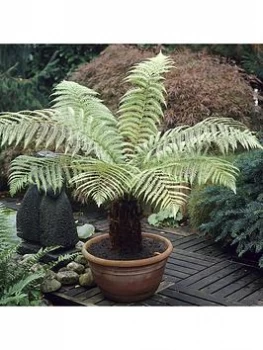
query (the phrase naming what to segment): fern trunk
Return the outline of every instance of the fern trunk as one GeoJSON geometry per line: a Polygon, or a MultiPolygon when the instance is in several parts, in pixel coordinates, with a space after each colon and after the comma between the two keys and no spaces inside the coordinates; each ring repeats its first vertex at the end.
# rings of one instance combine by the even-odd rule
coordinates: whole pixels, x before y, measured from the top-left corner
{"type": "Polygon", "coordinates": [[[132,198],[119,199],[113,202],[112,202],[109,213],[109,230],[112,247],[115,251],[116,250],[120,251],[124,253],[135,253],[141,251],[141,244],[142,238],[141,233],[140,212],[137,200],[132,198]]]}

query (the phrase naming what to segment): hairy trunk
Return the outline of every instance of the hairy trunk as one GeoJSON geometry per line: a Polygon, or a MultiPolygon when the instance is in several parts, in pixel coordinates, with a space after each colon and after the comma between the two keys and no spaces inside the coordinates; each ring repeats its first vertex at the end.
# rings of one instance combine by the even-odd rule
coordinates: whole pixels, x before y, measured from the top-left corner
{"type": "Polygon", "coordinates": [[[136,253],[141,250],[141,241],[142,239],[141,234],[140,213],[138,204],[137,200],[128,198],[120,199],[113,202],[110,209],[109,216],[109,221],[110,223],[109,230],[112,248],[120,251],[136,253]]]}

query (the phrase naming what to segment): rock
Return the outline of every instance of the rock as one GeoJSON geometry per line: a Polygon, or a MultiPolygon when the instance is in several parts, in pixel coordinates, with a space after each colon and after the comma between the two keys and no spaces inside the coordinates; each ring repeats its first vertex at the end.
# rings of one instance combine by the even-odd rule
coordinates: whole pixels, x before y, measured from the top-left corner
{"type": "Polygon", "coordinates": [[[67,267],[63,267],[59,269],[58,272],[63,272],[68,271],[68,268],[67,267]]]}
{"type": "Polygon", "coordinates": [[[41,201],[40,206],[39,221],[41,229],[40,243],[44,246],[54,246],[59,245],[65,248],[70,248],[75,246],[79,239],[78,238],[77,232],[73,215],[70,202],[64,190],[57,196],[55,193],[52,197],[49,189],[49,195],[44,195],[41,201]]]}
{"type": "Polygon", "coordinates": [[[86,265],[87,263],[87,261],[83,255],[79,255],[74,259],[74,263],[75,262],[79,264],[86,265]]]}
{"type": "Polygon", "coordinates": [[[75,271],[76,273],[80,274],[84,272],[85,268],[82,264],[77,263],[73,261],[74,262],[70,262],[67,266],[68,269],[71,270],[75,271]]]}
{"type": "Polygon", "coordinates": [[[48,270],[48,272],[47,270],[44,278],[45,280],[50,279],[55,279],[57,275],[54,271],[50,270],[48,270]]]}
{"type": "Polygon", "coordinates": [[[35,263],[30,269],[30,271],[35,272],[43,270],[43,265],[39,263],[35,263]]]}
{"type": "Polygon", "coordinates": [[[79,275],[74,271],[65,271],[61,272],[58,272],[57,275],[57,280],[63,285],[69,285],[78,283],[79,279],[79,275]]]}
{"type": "Polygon", "coordinates": [[[40,288],[43,293],[48,293],[57,291],[61,286],[62,285],[58,280],[54,279],[44,279],[44,280],[41,285],[40,288]]]}
{"type": "Polygon", "coordinates": [[[77,226],[77,230],[78,236],[79,238],[85,240],[93,235],[95,231],[95,227],[93,225],[89,224],[85,223],[87,224],[85,224],[81,226],[77,226]]]}
{"type": "Polygon", "coordinates": [[[73,248],[78,241],[79,240],[70,202],[64,190],[55,192],[49,188],[46,194],[38,189],[36,185],[30,185],[24,197],[20,207],[17,213],[17,235],[24,240],[30,243],[38,244],[43,247],[52,246],[60,246],[64,248],[73,248]]]}
{"type": "Polygon", "coordinates": [[[17,212],[16,222],[17,232],[17,236],[27,241],[35,243],[40,243],[40,233],[39,216],[39,212],[40,204],[42,199],[42,195],[39,192],[36,185],[31,185],[26,192],[22,202],[17,212]]]}
{"type": "Polygon", "coordinates": [[[84,244],[84,242],[80,241],[78,241],[75,246],[76,249],[80,251],[81,251],[84,244]]]}
{"type": "Polygon", "coordinates": [[[91,271],[89,268],[89,271],[88,271],[83,274],[79,276],[79,284],[82,286],[86,287],[90,287],[95,286],[95,282],[91,271]]]}

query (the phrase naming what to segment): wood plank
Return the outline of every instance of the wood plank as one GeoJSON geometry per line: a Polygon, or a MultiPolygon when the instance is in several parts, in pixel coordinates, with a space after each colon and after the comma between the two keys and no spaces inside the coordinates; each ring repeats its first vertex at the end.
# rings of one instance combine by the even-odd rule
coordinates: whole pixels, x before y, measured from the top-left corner
{"type": "MultiPolygon", "coordinates": [[[[217,247],[215,243],[211,241],[207,241],[206,239],[206,241],[194,244],[190,246],[190,245],[187,247],[182,247],[184,248],[183,249],[200,254],[205,255],[207,255],[202,253],[202,249],[206,248],[210,248],[215,249],[213,248],[217,247]]],[[[181,249],[183,248],[180,246],[178,247],[181,249]]],[[[212,255],[211,253],[210,255],[212,255]]]]}
{"type": "Polygon", "coordinates": [[[215,244],[199,248],[200,249],[195,250],[195,252],[204,255],[211,256],[219,258],[225,258],[229,259],[230,257],[228,254],[224,253],[222,249],[221,250],[215,242],[215,244]]]}
{"type": "Polygon", "coordinates": [[[240,302],[242,302],[242,304],[251,305],[258,305],[262,306],[263,296],[263,287],[261,287],[261,288],[255,291],[251,294],[250,294],[243,298],[242,299],[240,302]]]}
{"type": "Polygon", "coordinates": [[[179,241],[177,244],[177,248],[185,250],[186,249],[192,248],[195,247],[199,247],[199,244],[202,248],[203,247],[210,245],[214,245],[215,243],[208,239],[203,237],[204,238],[194,238],[188,242],[180,243],[179,241]]]}
{"type": "Polygon", "coordinates": [[[231,263],[227,261],[222,261],[218,263],[213,265],[202,271],[178,283],[178,285],[183,286],[190,286],[196,283],[200,280],[206,277],[210,276],[215,273],[218,272],[226,267],[228,267],[231,263]]]}
{"type": "Polygon", "coordinates": [[[180,266],[189,268],[190,269],[195,270],[197,272],[202,270],[208,266],[205,266],[194,263],[180,259],[178,259],[172,256],[170,256],[168,262],[171,264],[180,266]]]}
{"type": "Polygon", "coordinates": [[[213,294],[215,297],[220,296],[228,299],[229,300],[237,301],[239,300],[235,297],[237,296],[232,297],[230,296],[234,293],[238,291],[257,279],[258,279],[258,274],[253,273],[249,272],[251,273],[247,273],[244,277],[242,277],[233,283],[230,284],[223,288],[222,288],[214,293],[213,294]]]}
{"type": "Polygon", "coordinates": [[[186,273],[184,274],[190,275],[194,274],[198,272],[198,270],[182,266],[169,262],[171,261],[169,260],[166,265],[166,268],[179,272],[186,273]]]}
{"type": "Polygon", "coordinates": [[[77,302],[82,302],[86,304],[87,305],[95,305],[99,302],[105,300],[105,299],[104,295],[100,292],[99,293],[93,296],[89,297],[87,297],[86,293],[81,294],[76,297],[77,302]]]}
{"type": "Polygon", "coordinates": [[[222,289],[227,286],[235,283],[240,279],[245,276],[249,275],[249,271],[241,267],[240,270],[234,271],[232,272],[228,275],[223,277],[223,278],[216,281],[212,284],[208,286],[205,287],[205,292],[208,293],[212,294],[222,289]]]}
{"type": "Polygon", "coordinates": [[[181,280],[189,277],[189,274],[184,273],[179,271],[173,270],[175,269],[170,269],[169,266],[165,268],[165,275],[170,276],[176,277],[177,278],[181,280]]]}
{"type": "Polygon", "coordinates": [[[214,298],[210,296],[203,293],[197,292],[195,290],[187,288],[188,289],[183,289],[176,291],[170,288],[167,289],[161,292],[161,295],[169,296],[169,297],[197,306],[223,306],[227,305],[223,302],[221,302],[214,298]]]}
{"type": "Polygon", "coordinates": [[[160,284],[158,288],[155,293],[156,294],[167,288],[170,288],[168,287],[174,286],[174,282],[169,281],[164,279],[160,284]]]}
{"type": "Polygon", "coordinates": [[[180,260],[182,262],[191,263],[198,268],[198,267],[201,269],[208,267],[209,267],[216,262],[214,262],[202,260],[197,257],[183,255],[177,251],[175,251],[170,255],[169,260],[172,259],[180,260]]]}
{"type": "Polygon", "coordinates": [[[174,248],[174,252],[181,255],[181,256],[188,257],[192,257],[200,260],[201,261],[213,262],[216,263],[222,261],[221,259],[213,257],[207,256],[197,253],[192,252],[187,250],[183,250],[178,248],[174,248]]]}
{"type": "Polygon", "coordinates": [[[162,304],[159,306],[194,306],[194,304],[186,301],[165,295],[157,294],[159,295],[155,295],[149,299],[148,298],[145,302],[144,300],[144,304],[149,306],[153,306],[153,303],[157,303],[155,302],[162,304]]]}
{"type": "Polygon", "coordinates": [[[65,292],[64,293],[69,296],[74,297],[75,297],[79,294],[87,291],[87,289],[83,287],[74,288],[76,287],[72,288],[74,289],[70,289],[65,292]]]}
{"type": "Polygon", "coordinates": [[[209,286],[218,281],[229,275],[233,272],[235,272],[242,269],[242,267],[241,267],[236,264],[230,264],[223,267],[223,268],[218,271],[214,272],[211,274],[204,276],[200,276],[200,274],[198,274],[198,280],[193,283],[187,285],[198,290],[205,289],[209,286]]]}
{"type": "Polygon", "coordinates": [[[199,236],[195,234],[192,234],[192,235],[184,237],[180,237],[177,241],[177,245],[180,245],[185,243],[194,242],[199,238],[199,236]]]}
{"type": "Polygon", "coordinates": [[[263,285],[263,279],[262,277],[258,275],[258,279],[254,280],[252,281],[254,282],[250,282],[246,285],[242,287],[243,288],[236,291],[227,297],[228,300],[237,300],[241,302],[242,302],[245,297],[249,296],[253,293],[259,290],[263,285]]]}

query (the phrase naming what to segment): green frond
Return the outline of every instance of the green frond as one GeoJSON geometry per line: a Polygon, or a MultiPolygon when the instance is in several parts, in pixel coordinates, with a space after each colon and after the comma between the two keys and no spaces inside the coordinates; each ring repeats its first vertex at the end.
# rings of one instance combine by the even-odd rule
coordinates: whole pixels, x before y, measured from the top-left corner
{"type": "Polygon", "coordinates": [[[186,194],[181,191],[190,189],[185,186],[179,184],[176,177],[171,174],[167,173],[161,166],[153,168],[147,169],[143,171],[137,176],[134,178],[133,187],[133,193],[147,203],[151,204],[151,205],[160,209],[171,209],[176,214],[178,210],[178,206],[182,206],[185,202],[187,198],[186,194]]]}
{"type": "Polygon", "coordinates": [[[5,145],[13,145],[17,146],[19,144],[23,142],[24,149],[31,143],[35,143],[38,138],[41,138],[37,143],[39,146],[42,141],[46,138],[41,136],[43,127],[46,131],[45,136],[48,134],[53,127],[54,124],[53,119],[56,112],[50,109],[44,109],[46,110],[32,111],[23,111],[15,113],[8,112],[0,113],[0,130],[1,148],[5,145]]]}
{"type": "Polygon", "coordinates": [[[156,134],[158,130],[158,126],[163,116],[162,106],[165,105],[165,100],[164,96],[165,90],[163,83],[163,74],[167,72],[171,67],[171,60],[160,53],[159,55],[146,61],[140,63],[131,70],[129,75],[125,80],[135,86],[127,92],[122,98],[120,102],[120,106],[118,112],[120,116],[118,125],[120,133],[124,139],[129,141],[131,151],[136,146],[148,141],[151,136],[156,134]]]}
{"type": "Polygon", "coordinates": [[[215,118],[211,117],[191,127],[181,126],[167,131],[162,135],[158,133],[143,144],[136,147],[136,152],[138,155],[138,159],[142,162],[146,162],[154,157],[160,161],[173,155],[178,156],[186,154],[206,154],[212,151],[217,151],[222,154],[226,154],[230,151],[234,151],[240,146],[247,150],[255,148],[263,148],[253,133],[243,124],[231,118],[215,118]]]}
{"type": "Polygon", "coordinates": [[[129,191],[131,185],[131,181],[134,175],[139,170],[127,164],[113,164],[95,160],[78,161],[73,163],[73,165],[78,170],[79,174],[73,177],[70,182],[72,184],[76,187],[75,194],[81,199],[88,198],[92,198],[97,204],[99,207],[105,201],[114,199],[122,196],[129,191]]]}
{"type": "Polygon", "coordinates": [[[39,190],[47,191],[49,187],[56,191],[60,191],[64,183],[77,173],[71,167],[72,158],[70,156],[60,155],[50,158],[41,158],[30,156],[22,155],[17,157],[11,162],[9,179],[10,189],[10,194],[13,195],[18,191],[30,184],[36,184],[39,190]]]}
{"type": "Polygon", "coordinates": [[[70,130],[67,141],[71,154],[77,154],[80,150],[88,154],[94,152],[98,158],[106,161],[117,160],[121,160],[123,156],[122,153],[122,139],[117,130],[117,121],[108,108],[103,104],[101,100],[96,97],[97,93],[93,90],[86,87],[70,81],[63,81],[56,86],[54,96],[55,96],[53,108],[59,112],[56,119],[59,125],[62,125],[70,130]]]}
{"type": "Polygon", "coordinates": [[[201,185],[214,183],[212,184],[224,186],[229,188],[235,192],[236,188],[235,183],[235,179],[239,172],[238,168],[231,163],[223,159],[218,157],[200,156],[199,155],[193,156],[189,155],[176,159],[171,157],[166,163],[162,163],[163,170],[171,174],[180,182],[187,183],[190,185],[196,184],[201,185]]]}

